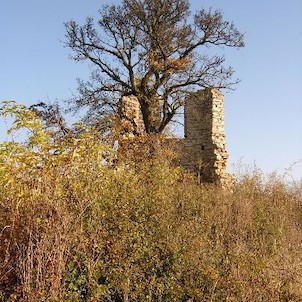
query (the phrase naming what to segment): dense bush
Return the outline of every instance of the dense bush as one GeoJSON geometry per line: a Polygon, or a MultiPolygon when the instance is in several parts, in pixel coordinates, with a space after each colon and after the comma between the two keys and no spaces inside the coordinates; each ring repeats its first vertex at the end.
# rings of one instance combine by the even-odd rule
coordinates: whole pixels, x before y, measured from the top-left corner
{"type": "Polygon", "coordinates": [[[159,144],[152,144],[152,157],[148,151],[134,167],[122,161],[114,166],[106,164],[103,154],[114,157],[114,153],[96,134],[86,128],[77,138],[68,138],[54,141],[50,132],[45,131],[33,113],[13,103],[5,103],[1,113],[14,115],[16,129],[25,127],[30,130],[29,138],[25,143],[7,142],[0,144],[0,301],[220,301],[302,301],[302,211],[301,188],[287,185],[276,177],[265,180],[259,172],[243,176],[230,192],[215,187],[197,185],[193,177],[171,164],[172,155],[159,144]]]}

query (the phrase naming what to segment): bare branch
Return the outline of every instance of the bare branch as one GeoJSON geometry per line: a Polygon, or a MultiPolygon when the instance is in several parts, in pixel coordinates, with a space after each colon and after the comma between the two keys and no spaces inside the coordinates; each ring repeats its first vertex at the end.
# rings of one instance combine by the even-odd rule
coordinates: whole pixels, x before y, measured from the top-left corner
{"type": "Polygon", "coordinates": [[[85,23],[82,27],[74,21],[70,21],[65,24],[66,30],[66,44],[74,53],[73,59],[77,61],[90,61],[94,67],[90,81],[79,83],[79,97],[75,98],[74,103],[76,109],[80,109],[85,106],[95,111],[104,113],[114,111],[119,98],[125,94],[134,94],[140,101],[146,132],[161,132],[183,105],[185,97],[189,92],[208,87],[213,87],[221,89],[232,89],[238,82],[233,76],[234,70],[230,67],[224,67],[225,61],[223,56],[212,56],[198,55],[202,48],[210,46],[220,46],[239,48],[244,46],[243,37],[232,22],[225,21],[221,12],[202,9],[193,16],[194,22],[190,22],[190,6],[188,0],[122,0],[120,5],[108,5],[102,7],[97,25],[101,28],[98,33],[92,18],[87,18],[85,23]],[[160,123],[155,123],[152,117],[153,108],[158,108],[161,119],[160,123]]]}

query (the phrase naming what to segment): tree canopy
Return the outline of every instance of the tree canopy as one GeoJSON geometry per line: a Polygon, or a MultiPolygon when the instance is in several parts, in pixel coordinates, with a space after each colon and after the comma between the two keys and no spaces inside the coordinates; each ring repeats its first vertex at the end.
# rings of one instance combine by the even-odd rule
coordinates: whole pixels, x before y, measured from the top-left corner
{"type": "Polygon", "coordinates": [[[76,61],[89,61],[93,67],[89,81],[79,80],[79,95],[73,99],[74,109],[88,108],[87,118],[97,119],[111,112],[116,112],[118,103],[122,95],[134,95],[138,99],[147,133],[161,133],[182,106],[188,93],[207,87],[222,89],[229,89],[234,87],[239,81],[233,78],[234,70],[230,67],[225,66],[225,57],[221,55],[210,55],[208,48],[214,46],[239,48],[244,46],[243,36],[232,22],[224,20],[222,12],[218,10],[210,10],[201,9],[195,13],[191,13],[189,0],[124,0],[118,5],[105,5],[99,11],[99,19],[87,18],[85,24],[81,25],[72,20],[65,23],[66,31],[66,46],[72,50],[72,58],[76,61]],[[155,107],[158,112],[159,120],[151,117],[155,107]]]}

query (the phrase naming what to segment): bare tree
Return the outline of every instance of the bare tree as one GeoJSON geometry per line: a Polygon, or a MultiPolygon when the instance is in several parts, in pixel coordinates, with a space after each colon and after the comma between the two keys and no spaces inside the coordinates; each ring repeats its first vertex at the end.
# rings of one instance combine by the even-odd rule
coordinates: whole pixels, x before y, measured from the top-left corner
{"type": "Polygon", "coordinates": [[[79,81],[79,96],[73,100],[76,110],[86,106],[89,110],[88,115],[94,111],[101,115],[110,112],[115,112],[120,96],[130,94],[135,95],[139,101],[145,126],[146,133],[160,133],[172,119],[184,103],[185,96],[191,91],[207,87],[214,87],[220,89],[229,89],[239,82],[233,78],[233,68],[224,66],[225,58],[219,55],[209,56],[208,48],[212,46],[222,46],[239,48],[244,46],[243,36],[237,29],[232,22],[224,21],[222,12],[202,9],[192,16],[188,0],[123,0],[120,5],[105,5],[99,11],[100,17],[96,24],[100,30],[96,30],[95,21],[91,18],[87,18],[85,24],[81,26],[74,21],[65,22],[66,32],[66,44],[73,52],[73,59],[77,61],[91,61],[93,68],[89,82],[79,81]],[[154,119],[154,109],[160,118],[154,119]]]}

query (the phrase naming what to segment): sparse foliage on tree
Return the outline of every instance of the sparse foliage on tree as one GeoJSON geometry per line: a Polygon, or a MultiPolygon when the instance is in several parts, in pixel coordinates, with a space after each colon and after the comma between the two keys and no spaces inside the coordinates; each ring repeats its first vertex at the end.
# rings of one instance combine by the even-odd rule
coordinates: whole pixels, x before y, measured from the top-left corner
{"type": "Polygon", "coordinates": [[[87,117],[94,117],[98,118],[111,112],[116,112],[118,101],[122,95],[132,94],[138,98],[140,104],[145,127],[147,133],[160,133],[173,118],[183,105],[186,95],[190,92],[206,87],[212,87],[220,89],[230,89],[239,81],[233,78],[233,69],[224,65],[225,59],[222,55],[209,55],[212,46],[229,47],[239,48],[244,46],[243,37],[232,22],[224,21],[222,12],[202,9],[194,14],[191,14],[189,0],[123,0],[120,5],[105,5],[99,11],[99,20],[88,17],[84,25],[80,25],[75,21],[66,22],[66,46],[72,50],[74,61],[89,61],[94,67],[89,81],[79,80],[79,96],[73,99],[74,109],[88,108],[87,117]],[[158,111],[160,119],[155,119],[151,116],[155,107],[158,111]]]}

